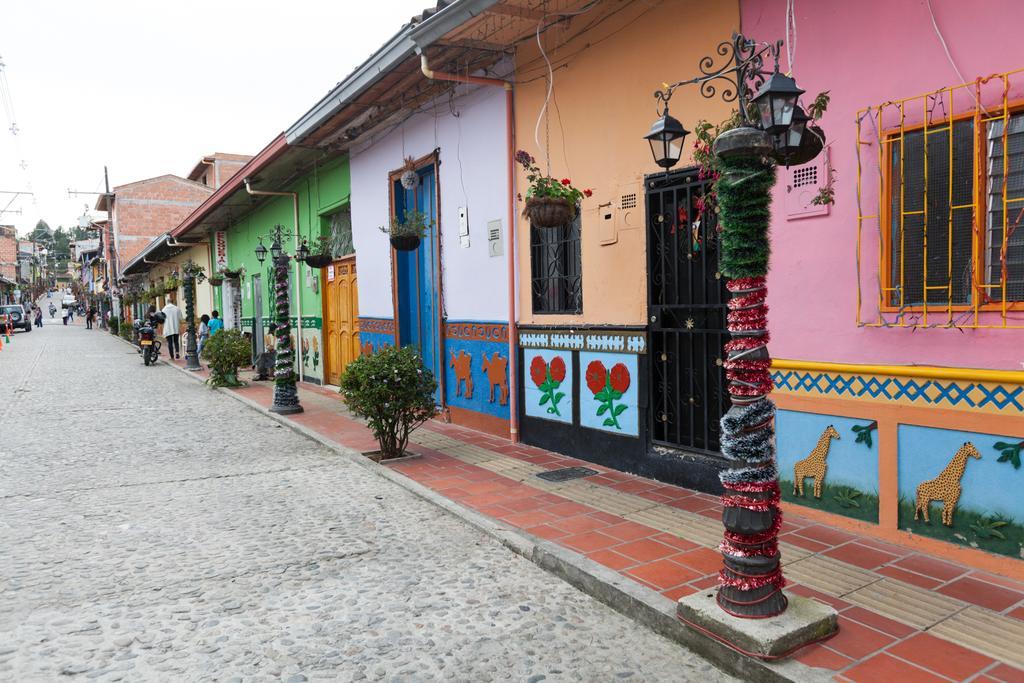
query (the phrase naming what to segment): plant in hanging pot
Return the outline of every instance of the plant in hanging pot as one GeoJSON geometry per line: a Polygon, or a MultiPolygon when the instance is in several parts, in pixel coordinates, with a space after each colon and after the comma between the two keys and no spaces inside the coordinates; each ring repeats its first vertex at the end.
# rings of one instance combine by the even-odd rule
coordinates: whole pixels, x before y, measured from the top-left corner
{"type": "Polygon", "coordinates": [[[427,226],[432,224],[424,213],[417,210],[405,210],[403,219],[399,220],[397,216],[392,218],[390,227],[381,226],[380,230],[389,236],[392,246],[399,251],[411,251],[418,247],[426,231],[427,226]]]}
{"type": "Polygon", "coordinates": [[[404,161],[404,169],[400,178],[400,182],[403,188],[407,190],[412,190],[419,186],[420,182],[420,178],[415,168],[415,163],[412,157],[407,157],[404,161]]]}
{"type": "Polygon", "coordinates": [[[223,268],[218,271],[225,279],[231,279],[244,280],[244,276],[246,271],[244,266],[240,266],[236,269],[223,268]]]}
{"type": "Polygon", "coordinates": [[[322,268],[330,265],[333,259],[330,236],[321,236],[317,238],[309,255],[306,259],[306,264],[312,268],[322,268]]]}
{"type": "Polygon", "coordinates": [[[209,283],[211,286],[218,287],[222,286],[225,278],[225,267],[220,267],[213,272],[208,278],[209,283]]]}
{"type": "Polygon", "coordinates": [[[592,196],[592,190],[588,189],[581,190],[572,186],[571,179],[565,178],[558,180],[541,172],[534,158],[522,149],[515,154],[515,159],[527,173],[527,179],[530,184],[525,196],[525,205],[522,213],[523,217],[528,218],[533,226],[541,228],[556,228],[570,223],[576,216],[578,205],[583,199],[592,196]]]}

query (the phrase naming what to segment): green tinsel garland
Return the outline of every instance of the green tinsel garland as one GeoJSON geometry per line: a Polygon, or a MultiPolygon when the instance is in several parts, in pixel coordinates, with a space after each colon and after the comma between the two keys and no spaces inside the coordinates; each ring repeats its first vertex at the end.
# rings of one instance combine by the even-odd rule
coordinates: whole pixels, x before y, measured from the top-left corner
{"type": "Polygon", "coordinates": [[[718,168],[721,174],[715,185],[719,209],[719,221],[723,228],[721,235],[720,270],[729,279],[763,276],[767,274],[770,251],[768,232],[764,227],[770,223],[771,190],[775,182],[774,165],[758,157],[733,157],[718,159],[718,168]]]}

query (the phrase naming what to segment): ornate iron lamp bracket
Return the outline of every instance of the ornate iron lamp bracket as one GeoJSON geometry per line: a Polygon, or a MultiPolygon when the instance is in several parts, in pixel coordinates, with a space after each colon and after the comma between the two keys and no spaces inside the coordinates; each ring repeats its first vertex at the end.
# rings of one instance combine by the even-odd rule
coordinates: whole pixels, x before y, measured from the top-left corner
{"type": "Polygon", "coordinates": [[[731,40],[720,42],[716,49],[717,56],[725,59],[725,64],[716,68],[716,57],[708,55],[702,58],[698,65],[701,74],[693,78],[672,83],[662,90],[653,93],[658,103],[658,115],[662,116],[667,112],[669,101],[677,87],[688,85],[699,85],[700,94],[705,98],[710,99],[720,95],[724,102],[738,101],[740,114],[746,124],[753,125],[748,112],[748,105],[754,92],[761,87],[772,71],[765,69],[765,56],[771,56],[774,61],[774,70],[778,70],[780,53],[783,43],[782,39],[771,43],[759,43],[738,33],[734,33],[731,40]],[[724,80],[724,85],[715,83],[724,80]]]}

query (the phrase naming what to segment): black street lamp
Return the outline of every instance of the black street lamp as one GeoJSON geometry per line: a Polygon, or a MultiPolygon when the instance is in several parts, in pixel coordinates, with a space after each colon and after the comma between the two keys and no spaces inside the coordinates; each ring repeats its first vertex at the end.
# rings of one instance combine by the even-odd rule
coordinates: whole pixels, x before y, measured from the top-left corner
{"type": "Polygon", "coordinates": [[[723,363],[731,407],[721,420],[721,451],[730,463],[721,473],[724,537],[720,549],[724,558],[715,601],[724,612],[735,617],[758,619],[780,615],[788,607],[777,537],[781,522],[780,493],[775,455],[774,404],[768,396],[773,387],[768,349],[767,289],[766,284],[769,247],[768,223],[770,195],[775,178],[773,161],[787,162],[799,154],[809,118],[796,103],[803,92],[792,78],[778,72],[779,54],[783,41],[760,44],[736,33],[731,41],[719,44],[717,54],[729,57],[729,63],[715,70],[712,57],[699,61],[700,76],[670,85],[654,95],[666,108],[648,135],[656,164],[667,170],[679,160],[671,156],[665,134],[668,104],[676,87],[696,84],[705,98],[717,96],[715,81],[726,81],[720,95],[725,102],[737,101],[741,124],[718,135],[711,146],[715,169],[720,172],[714,186],[720,223],[718,265],[731,295],[727,325],[732,339],[724,345],[723,363]],[[771,73],[763,67],[766,55],[773,57],[776,65],[771,73]]]}
{"type": "Polygon", "coordinates": [[[190,259],[182,266],[185,307],[185,315],[187,323],[186,348],[186,369],[192,371],[198,371],[202,369],[198,358],[197,335],[195,315],[196,282],[202,282],[205,278],[204,268],[190,259]]]}
{"type": "Polygon", "coordinates": [[[682,151],[682,147],[685,137],[689,133],[679,121],[669,115],[667,103],[661,117],[652,124],[650,132],[644,137],[648,140],[656,164],[667,170],[679,162],[682,151]]]}
{"type": "Polygon", "coordinates": [[[307,244],[305,240],[303,240],[298,247],[295,258],[300,262],[305,263],[310,255],[310,251],[307,244]]]}
{"type": "MultiPolygon", "coordinates": [[[[274,272],[274,283],[276,322],[274,330],[275,338],[274,392],[273,403],[269,411],[279,414],[291,414],[303,412],[299,399],[294,368],[295,352],[291,337],[291,333],[288,288],[288,277],[290,257],[282,248],[283,226],[276,224],[270,236],[273,240],[270,250],[274,272]]],[[[263,246],[261,238],[255,253],[261,264],[266,259],[267,249],[263,246]]]]}
{"type": "Polygon", "coordinates": [[[777,135],[783,133],[790,127],[798,99],[805,91],[797,86],[795,80],[778,72],[776,64],[776,70],[762,86],[752,100],[758,111],[760,128],[771,135],[777,135]]]}

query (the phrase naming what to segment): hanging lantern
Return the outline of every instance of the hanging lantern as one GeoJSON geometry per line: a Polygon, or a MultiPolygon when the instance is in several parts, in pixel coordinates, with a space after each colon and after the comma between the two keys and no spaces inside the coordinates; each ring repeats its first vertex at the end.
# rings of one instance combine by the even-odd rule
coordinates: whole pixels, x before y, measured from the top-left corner
{"type": "Polygon", "coordinates": [[[678,163],[682,152],[682,144],[688,132],[678,120],[670,116],[667,107],[663,116],[653,123],[649,133],[644,136],[649,142],[655,163],[666,170],[678,163]]]}
{"type": "Polygon", "coordinates": [[[801,107],[797,105],[792,116],[791,125],[782,132],[775,136],[774,141],[777,159],[788,167],[795,156],[799,151],[809,118],[801,107]]]}
{"type": "Polygon", "coordinates": [[[270,250],[273,261],[277,261],[282,255],[282,247],[281,243],[279,239],[275,239],[271,246],[270,250]]]}
{"type": "Polygon", "coordinates": [[[789,128],[792,121],[798,97],[805,92],[796,85],[795,80],[776,71],[762,86],[751,102],[756,105],[760,119],[760,128],[771,135],[779,135],[789,128]]]}
{"type": "Polygon", "coordinates": [[[261,239],[255,251],[256,256],[261,265],[265,260],[268,252],[267,248],[263,244],[261,239]]]}
{"type": "Polygon", "coordinates": [[[296,255],[296,259],[301,262],[305,262],[309,258],[310,251],[305,240],[303,240],[297,249],[296,255]]]}

